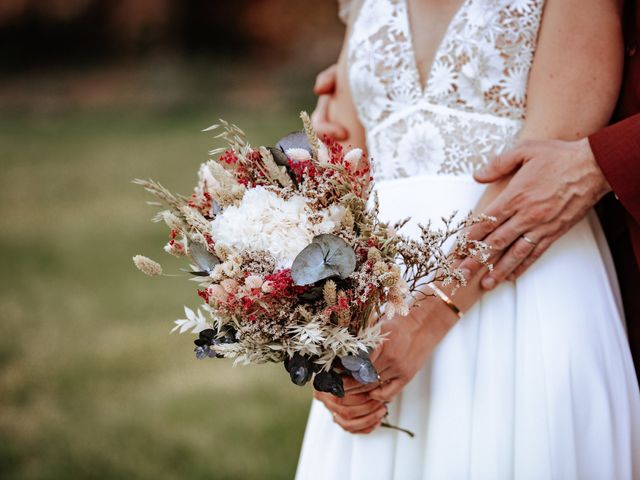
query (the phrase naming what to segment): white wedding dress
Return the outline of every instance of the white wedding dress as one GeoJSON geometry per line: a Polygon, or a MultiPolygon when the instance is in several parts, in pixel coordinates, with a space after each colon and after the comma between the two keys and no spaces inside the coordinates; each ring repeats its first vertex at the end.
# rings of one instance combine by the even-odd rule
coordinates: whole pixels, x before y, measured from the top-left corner
{"type": "MultiPolygon", "coordinates": [[[[353,435],[341,430],[321,403],[313,401],[297,473],[298,480],[332,479],[368,480],[385,479],[640,479],[640,395],[627,342],[617,285],[606,243],[595,215],[591,214],[551,247],[548,252],[515,283],[506,283],[482,297],[441,342],[430,360],[390,406],[390,422],[416,432],[415,438],[382,427],[368,435],[353,435]]],[[[406,0],[365,0],[352,25],[348,56],[350,84],[361,122],[366,129],[369,154],[373,158],[382,216],[394,220],[411,216],[414,222],[437,219],[456,210],[467,212],[477,203],[483,189],[471,179],[473,170],[513,143],[523,124],[528,75],[532,63],[544,0],[465,0],[451,22],[428,75],[425,88],[421,86],[411,40],[406,0]]]]}

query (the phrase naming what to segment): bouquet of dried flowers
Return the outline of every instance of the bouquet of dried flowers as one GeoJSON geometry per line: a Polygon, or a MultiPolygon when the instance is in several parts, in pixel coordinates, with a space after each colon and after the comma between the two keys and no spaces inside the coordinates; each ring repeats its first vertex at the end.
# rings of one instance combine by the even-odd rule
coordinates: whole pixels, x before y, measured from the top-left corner
{"type": "MultiPolygon", "coordinates": [[[[174,330],[197,334],[195,352],[197,358],[227,357],[241,363],[283,362],[294,384],[303,385],[312,379],[317,390],[343,396],[342,375],[350,375],[361,383],[376,383],[378,376],[367,355],[383,341],[378,319],[408,313],[411,303],[432,281],[464,286],[465,278],[454,266],[457,257],[472,256],[486,263],[488,246],[466,238],[462,230],[484,218],[443,219],[444,227],[436,230],[429,225],[420,226],[420,238],[408,238],[399,232],[408,219],[390,225],[379,220],[369,161],[360,149],[345,150],[337,143],[327,138],[320,140],[311,127],[307,114],[301,113],[305,130],[285,136],[272,148],[250,146],[240,128],[223,121],[205,130],[216,131],[227,146],[211,151],[212,159],[200,166],[197,185],[191,197],[175,195],[155,181],[135,180],[167,207],[156,215],[155,221],[164,221],[170,229],[170,238],[164,249],[171,255],[188,258],[203,304],[196,312],[185,307],[186,318],[177,320],[174,330]],[[457,236],[456,247],[445,250],[445,243],[457,236]]],[[[161,275],[160,265],[144,256],[133,258],[137,268],[150,275],[161,275]]]]}

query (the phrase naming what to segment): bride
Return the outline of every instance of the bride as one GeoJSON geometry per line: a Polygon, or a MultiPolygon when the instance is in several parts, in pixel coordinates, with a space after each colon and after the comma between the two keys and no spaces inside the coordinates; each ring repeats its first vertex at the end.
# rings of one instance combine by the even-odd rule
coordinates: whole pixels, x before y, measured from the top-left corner
{"type": "MultiPolygon", "coordinates": [[[[625,334],[618,291],[609,253],[597,219],[592,215],[573,228],[515,283],[503,284],[482,296],[477,277],[455,295],[442,285],[443,297],[433,296],[419,303],[408,315],[385,322],[388,339],[372,356],[381,380],[372,390],[347,382],[347,395],[342,399],[319,393],[313,403],[297,472],[297,479],[364,479],[553,478],[640,479],[640,397],[625,334]],[[389,422],[413,431],[416,438],[378,426],[388,410],[389,422]],[[464,312],[459,320],[451,303],[464,312]]],[[[473,171],[515,142],[543,138],[577,139],[605,125],[615,104],[621,71],[621,38],[618,0],[355,0],[351,6],[345,44],[337,66],[337,89],[328,113],[347,127],[349,144],[366,147],[373,161],[382,217],[395,220],[412,216],[407,233],[416,233],[415,222],[435,221],[453,211],[479,211],[501,192],[502,184],[485,189],[472,180],[473,171]]],[[[517,245],[525,255],[536,239],[522,237],[517,245]]]]}

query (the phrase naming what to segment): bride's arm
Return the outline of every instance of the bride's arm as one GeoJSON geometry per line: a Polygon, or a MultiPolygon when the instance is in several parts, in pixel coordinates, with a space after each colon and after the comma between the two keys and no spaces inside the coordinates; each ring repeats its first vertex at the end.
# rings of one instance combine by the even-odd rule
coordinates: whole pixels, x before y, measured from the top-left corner
{"type": "MultiPolygon", "coordinates": [[[[520,141],[543,139],[573,140],[585,137],[606,125],[613,111],[618,95],[622,72],[623,61],[622,35],[620,21],[620,5],[618,0],[547,0],[537,48],[529,79],[526,120],[519,136],[520,141]]],[[[466,310],[482,295],[478,278],[474,278],[470,286],[461,290],[455,301],[466,310]]],[[[475,211],[480,213],[501,193],[509,179],[488,186],[475,211]]],[[[527,256],[533,246],[521,238],[515,246],[520,248],[520,255],[527,256]]],[[[502,251],[507,245],[493,245],[497,251],[502,251]]],[[[548,172],[550,176],[557,175],[559,171],[548,172]]]]}
{"type": "MultiPolygon", "coordinates": [[[[617,0],[547,0],[537,48],[529,79],[527,117],[520,137],[522,140],[547,138],[564,139],[576,139],[594,132],[606,124],[615,105],[620,82],[622,66],[621,47],[620,6],[617,0]]],[[[440,298],[429,297],[413,310],[408,323],[397,318],[398,330],[412,328],[405,345],[394,345],[395,332],[383,346],[376,365],[379,371],[389,370],[390,383],[370,393],[373,398],[389,400],[412,378],[437,344],[457,321],[457,317],[440,298]],[[411,351],[413,359],[405,353],[411,351]]],[[[451,298],[462,311],[467,310],[484,294],[478,282],[482,276],[482,271],[470,279],[470,283],[451,298]]],[[[500,194],[506,182],[489,185],[475,210],[479,212],[500,194]]],[[[526,255],[532,246],[521,238],[522,255],[526,255]]]]}
{"type": "MultiPolygon", "coordinates": [[[[620,12],[618,0],[547,0],[537,48],[529,80],[527,118],[520,138],[524,140],[541,138],[574,139],[588,134],[605,125],[615,105],[622,70],[620,12]]],[[[386,323],[383,328],[392,334],[371,357],[384,383],[363,396],[362,391],[368,388],[346,381],[348,395],[343,399],[321,398],[330,410],[337,414],[336,422],[350,432],[368,432],[381,421],[379,403],[363,404],[366,398],[389,402],[410,381],[458,319],[442,300],[431,296],[411,310],[409,317],[397,317],[386,323]]],[[[483,294],[479,284],[483,272],[479,272],[451,298],[462,311],[468,310],[483,294]]],[[[489,186],[475,210],[480,213],[504,188],[506,181],[489,186]]],[[[530,248],[523,240],[522,248],[530,248]]]]}
{"type": "MultiPolygon", "coordinates": [[[[547,138],[564,139],[576,139],[594,132],[606,124],[615,106],[622,70],[622,39],[620,23],[620,6],[617,0],[547,0],[538,45],[529,80],[527,118],[520,137],[522,140],[547,138]]],[[[372,398],[387,401],[394,397],[415,374],[438,344],[458,319],[442,300],[430,296],[413,309],[408,319],[394,318],[386,328],[393,332],[377,354],[376,367],[387,384],[370,392],[372,398]]],[[[484,293],[479,284],[483,271],[470,279],[469,284],[450,298],[463,311],[468,310],[484,293]]],[[[476,208],[478,213],[498,196],[508,180],[489,186],[476,208]]],[[[519,247],[525,256],[532,246],[521,238],[519,247]]]]}

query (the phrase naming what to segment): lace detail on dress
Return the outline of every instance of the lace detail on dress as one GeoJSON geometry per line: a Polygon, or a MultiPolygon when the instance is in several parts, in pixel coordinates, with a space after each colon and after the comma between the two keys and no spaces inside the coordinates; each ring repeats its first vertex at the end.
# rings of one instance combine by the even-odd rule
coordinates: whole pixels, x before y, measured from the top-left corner
{"type": "Polygon", "coordinates": [[[352,93],[361,120],[366,130],[369,152],[376,163],[376,177],[384,179],[402,177],[425,173],[438,174],[469,175],[479,166],[511,144],[520,130],[525,114],[528,77],[534,54],[544,0],[465,0],[453,18],[439,47],[423,88],[420,83],[411,36],[406,0],[365,0],[353,26],[349,46],[349,74],[352,93]]]}

